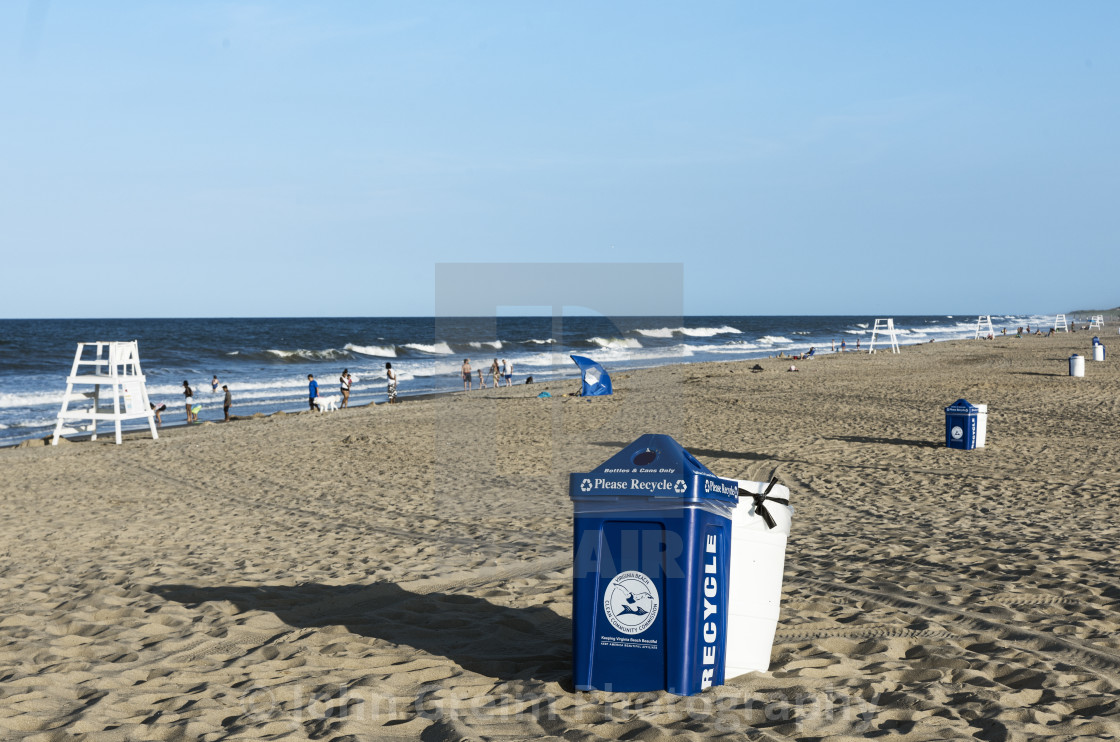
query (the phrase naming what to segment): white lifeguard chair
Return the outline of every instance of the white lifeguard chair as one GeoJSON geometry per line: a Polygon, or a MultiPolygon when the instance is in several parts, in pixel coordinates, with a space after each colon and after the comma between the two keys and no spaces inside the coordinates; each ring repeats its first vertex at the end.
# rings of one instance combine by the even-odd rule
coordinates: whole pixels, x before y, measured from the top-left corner
{"type": "Polygon", "coordinates": [[[869,354],[875,352],[874,347],[876,339],[879,335],[886,335],[889,339],[889,347],[893,353],[900,353],[897,338],[897,334],[892,318],[877,319],[874,324],[868,348],[869,354]]]}
{"type": "Polygon", "coordinates": [[[984,335],[985,338],[990,335],[994,337],[994,330],[991,321],[990,315],[983,315],[978,317],[976,331],[974,339],[979,339],[986,324],[987,331],[984,335]]]}
{"type": "Polygon", "coordinates": [[[1068,326],[1066,320],[1066,316],[1063,314],[1057,314],[1055,320],[1053,329],[1054,331],[1063,330],[1068,332],[1068,326]]]}
{"type": "Polygon", "coordinates": [[[1089,326],[1089,330],[1103,330],[1103,315],[1094,315],[1091,319],[1089,326]]]}
{"type": "Polygon", "coordinates": [[[66,391],[51,443],[56,446],[66,420],[90,420],[91,441],[97,439],[97,420],[112,420],[115,424],[116,444],[122,443],[121,424],[124,420],[147,418],[153,439],[159,439],[154,416],[146,391],[145,378],[141,370],[136,341],[78,343],[71,374],[67,378],[66,391]],[[72,396],[76,399],[92,398],[92,406],[85,409],[69,409],[72,396]],[[106,387],[112,399],[112,406],[102,406],[102,387],[106,387]],[[75,385],[93,385],[93,392],[74,392],[75,385]],[[83,367],[93,366],[93,373],[80,373],[83,367]],[[86,352],[93,351],[92,357],[86,352]]]}

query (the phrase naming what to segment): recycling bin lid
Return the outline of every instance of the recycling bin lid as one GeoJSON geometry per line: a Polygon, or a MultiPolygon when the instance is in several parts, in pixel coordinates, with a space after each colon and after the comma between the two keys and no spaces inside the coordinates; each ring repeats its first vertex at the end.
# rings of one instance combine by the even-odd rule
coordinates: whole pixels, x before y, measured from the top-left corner
{"type": "Polygon", "coordinates": [[[956,414],[975,414],[979,412],[979,407],[970,403],[966,400],[962,398],[959,399],[951,405],[945,408],[945,413],[956,414]]]}
{"type": "Polygon", "coordinates": [[[738,503],[738,486],[736,480],[719,478],[671,437],[663,434],[647,434],[640,437],[590,472],[570,474],[570,498],[574,500],[631,497],[672,499],[685,502],[716,501],[733,506],[738,503]]]}

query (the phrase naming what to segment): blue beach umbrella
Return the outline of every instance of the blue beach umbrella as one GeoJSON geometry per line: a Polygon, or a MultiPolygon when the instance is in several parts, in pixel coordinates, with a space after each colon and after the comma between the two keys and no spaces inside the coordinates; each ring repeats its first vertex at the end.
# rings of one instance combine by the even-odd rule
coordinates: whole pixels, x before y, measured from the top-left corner
{"type": "Polygon", "coordinates": [[[581,396],[605,396],[613,393],[611,381],[607,371],[598,363],[586,357],[571,354],[571,358],[581,370],[582,382],[581,396]]]}

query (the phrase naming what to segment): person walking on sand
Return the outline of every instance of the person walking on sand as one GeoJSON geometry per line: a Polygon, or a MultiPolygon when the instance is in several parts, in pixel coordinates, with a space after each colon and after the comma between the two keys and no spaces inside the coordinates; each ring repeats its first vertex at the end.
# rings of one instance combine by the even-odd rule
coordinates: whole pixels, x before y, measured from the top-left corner
{"type": "Polygon", "coordinates": [[[347,408],[352,382],[348,369],[344,369],[339,378],[340,383],[341,401],[340,408],[347,408]]]}
{"type": "Polygon", "coordinates": [[[316,410],[316,399],[319,395],[318,390],[318,385],[312,374],[308,374],[307,378],[309,382],[309,408],[312,412],[316,410]]]}
{"type": "Polygon", "coordinates": [[[499,362],[497,358],[494,358],[490,369],[494,388],[498,388],[500,385],[500,380],[501,376],[499,362]]]}
{"type": "Polygon", "coordinates": [[[477,370],[479,384],[479,388],[483,389],[487,388],[485,382],[485,378],[481,368],[477,370]]]}
{"type": "Polygon", "coordinates": [[[470,391],[472,388],[472,373],[469,359],[464,359],[461,369],[464,387],[464,390],[470,391]]]}
{"type": "Polygon", "coordinates": [[[230,422],[230,410],[232,403],[231,393],[227,385],[221,385],[224,392],[224,400],[223,402],[224,422],[230,422]]]}
{"type": "Polygon", "coordinates": [[[192,409],[194,405],[193,392],[187,380],[184,380],[183,383],[187,421],[188,424],[197,420],[197,417],[192,409]]]}
{"type": "Polygon", "coordinates": [[[503,367],[503,373],[506,387],[512,386],[512,378],[513,370],[512,363],[507,359],[503,359],[502,363],[503,367]]]}
{"type": "Polygon", "coordinates": [[[392,368],[391,362],[386,362],[387,390],[388,404],[397,404],[397,383],[398,381],[396,373],[392,368]]]}

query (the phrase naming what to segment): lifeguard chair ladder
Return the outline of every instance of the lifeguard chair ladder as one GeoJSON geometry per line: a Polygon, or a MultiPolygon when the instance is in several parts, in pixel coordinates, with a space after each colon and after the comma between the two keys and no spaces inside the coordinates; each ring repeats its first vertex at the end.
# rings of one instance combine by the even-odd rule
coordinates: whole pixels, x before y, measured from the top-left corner
{"type": "Polygon", "coordinates": [[[1103,315],[1094,315],[1091,319],[1089,326],[1089,330],[1103,330],[1103,315]]]}
{"type": "Polygon", "coordinates": [[[897,335],[892,318],[885,318],[883,319],[876,319],[873,327],[870,341],[868,347],[869,354],[875,352],[874,347],[877,336],[882,335],[889,337],[889,346],[893,353],[900,353],[897,339],[897,335]]]}
{"type": "Polygon", "coordinates": [[[114,422],[116,443],[122,443],[121,424],[124,420],[147,418],[153,439],[159,439],[154,416],[146,391],[145,378],[140,368],[137,341],[101,342],[78,343],[71,374],[67,378],[66,391],[51,443],[56,446],[64,425],[67,420],[90,420],[91,440],[97,440],[97,420],[110,420],[114,422]],[[69,409],[72,396],[76,399],[92,398],[93,406],[86,409],[69,409]],[[102,387],[107,387],[112,399],[112,407],[102,406],[102,387]],[[93,392],[74,392],[75,385],[93,385],[93,392]],[[93,373],[79,373],[86,367],[93,366],[93,373]],[[88,358],[87,349],[93,351],[93,356],[88,358]]]}
{"type": "Polygon", "coordinates": [[[1053,331],[1063,330],[1068,332],[1068,326],[1066,320],[1066,316],[1063,314],[1057,314],[1055,320],[1053,331]]]}
{"type": "Polygon", "coordinates": [[[994,330],[991,321],[990,315],[983,315],[978,317],[976,331],[974,339],[979,339],[985,324],[987,328],[987,332],[984,334],[984,338],[990,335],[994,336],[994,330]]]}

